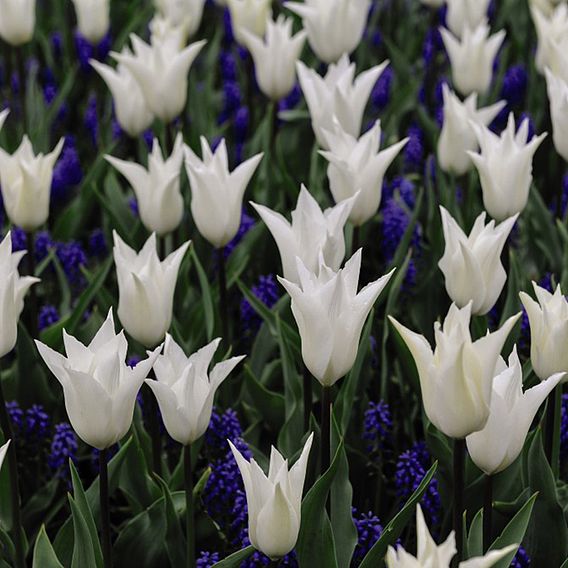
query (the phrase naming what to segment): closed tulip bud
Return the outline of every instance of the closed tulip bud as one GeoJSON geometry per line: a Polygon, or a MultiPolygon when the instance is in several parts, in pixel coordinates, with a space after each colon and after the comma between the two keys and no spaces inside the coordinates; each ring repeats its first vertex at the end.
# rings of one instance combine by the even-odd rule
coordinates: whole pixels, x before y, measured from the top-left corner
{"type": "Polygon", "coordinates": [[[180,114],[185,106],[187,98],[188,82],[188,74],[191,66],[206,42],[205,40],[193,43],[179,51],[174,50],[168,43],[157,43],[150,45],[141,40],[138,36],[132,33],[131,38],[134,54],[126,52],[120,54],[114,53],[113,57],[130,71],[138,83],[148,106],[152,113],[165,123],[170,122],[180,114]]]}
{"type": "Polygon", "coordinates": [[[110,310],[107,318],[87,347],[63,330],[63,337],[66,353],[66,357],[36,340],[38,351],[49,369],[63,387],[66,410],[72,427],[81,439],[87,444],[101,450],[108,448],[123,438],[131,426],[137,394],[152,367],[161,347],[152,352],[148,352],[149,357],[132,368],[126,363],[128,344],[123,332],[115,334],[112,310],[110,310]]]}
{"type": "Polygon", "coordinates": [[[198,30],[201,24],[205,0],[155,0],[156,9],[171,23],[175,25],[180,25],[185,29],[186,38],[194,35],[198,30]]]}
{"type": "Polygon", "coordinates": [[[164,353],[157,358],[154,364],[154,369],[157,380],[145,380],[154,393],[158,402],[165,427],[171,437],[182,445],[188,445],[198,440],[206,431],[210,422],[214,397],[218,388],[244,356],[234,357],[215,365],[209,374],[208,368],[221,339],[216,339],[187,358],[182,349],[168,333],[165,340],[164,353]]]}
{"type": "Polygon", "coordinates": [[[514,116],[511,112],[506,130],[499,136],[485,127],[481,127],[474,123],[470,123],[475,132],[481,149],[480,153],[468,152],[479,174],[483,195],[484,207],[495,220],[502,220],[522,212],[527,203],[532,179],[532,161],[536,151],[546,136],[546,133],[536,136],[529,142],[529,119],[524,119],[517,133],[514,116]]]}
{"type": "Polygon", "coordinates": [[[110,0],[73,0],[79,31],[91,44],[98,44],[109,31],[110,23],[110,0]]]}
{"type": "Polygon", "coordinates": [[[358,47],[363,35],[371,2],[367,0],[305,0],[305,2],[287,2],[283,5],[302,18],[303,26],[308,34],[308,40],[312,49],[320,60],[327,64],[337,62],[343,54],[349,55],[358,47]]]}
{"type": "Polygon", "coordinates": [[[406,344],[414,359],[419,375],[424,409],[429,420],[442,432],[451,438],[462,439],[484,427],[489,417],[490,404],[494,371],[497,361],[507,337],[520,316],[520,313],[508,319],[500,329],[473,342],[469,330],[471,314],[471,302],[462,309],[452,304],[442,326],[439,322],[434,323],[435,345],[434,352],[425,337],[410,330],[390,316],[388,317],[406,344]]]}
{"type": "Polygon", "coordinates": [[[230,12],[233,31],[237,42],[242,45],[246,45],[246,35],[244,31],[261,38],[265,33],[267,24],[267,20],[271,20],[272,16],[271,4],[271,0],[227,0],[227,5],[230,12]]]}
{"type": "Polygon", "coordinates": [[[488,126],[498,114],[506,105],[505,100],[484,108],[477,108],[477,93],[472,93],[463,103],[445,83],[442,88],[444,104],[443,108],[444,120],[437,148],[438,163],[444,171],[460,176],[468,172],[474,166],[467,151],[477,151],[478,147],[476,135],[470,124],[471,121],[481,126],[488,126]]]}
{"type": "Polygon", "coordinates": [[[345,256],[345,250],[344,227],[354,203],[354,199],[345,200],[334,207],[323,211],[304,185],[302,185],[296,208],[291,215],[292,220],[290,224],[281,214],[261,205],[251,203],[267,226],[276,242],[280,254],[284,277],[295,283],[300,283],[296,258],[300,258],[307,270],[315,273],[319,267],[319,258],[321,254],[326,265],[333,270],[338,270],[345,256]]]}
{"type": "Polygon", "coordinates": [[[556,373],[563,372],[568,372],[568,350],[564,348],[568,339],[568,303],[559,285],[553,294],[533,282],[533,286],[538,302],[534,301],[526,292],[520,292],[519,296],[526,310],[529,320],[531,336],[531,361],[534,372],[542,380],[556,373]]]}
{"type": "Polygon", "coordinates": [[[313,131],[321,148],[328,150],[324,131],[334,131],[334,116],[338,120],[344,131],[357,139],[360,134],[362,121],[365,108],[372,90],[378,79],[388,64],[388,60],[362,73],[355,79],[355,64],[349,62],[348,56],[344,55],[337,64],[330,65],[324,78],[308,68],[301,62],[297,62],[297,70],[299,81],[307,103],[312,123],[313,131]]]}
{"type": "Polygon", "coordinates": [[[258,154],[238,166],[233,172],[229,172],[228,156],[224,138],[213,154],[206,139],[201,136],[202,159],[199,159],[189,147],[185,145],[185,165],[191,188],[191,209],[194,221],[201,235],[215,247],[220,248],[229,243],[237,234],[240,224],[244,193],[264,154],[258,154]]]}
{"type": "Polygon", "coordinates": [[[537,35],[537,49],[535,57],[535,64],[537,69],[540,73],[544,73],[546,67],[554,68],[554,61],[556,56],[554,46],[559,44],[568,49],[568,5],[561,3],[549,13],[547,14],[537,7],[532,7],[531,12],[537,35]]]}
{"type": "Polygon", "coordinates": [[[464,233],[455,220],[444,207],[440,207],[442,224],[446,247],[439,266],[444,275],[447,293],[458,307],[464,307],[471,301],[471,310],[473,314],[484,315],[493,307],[500,295],[507,277],[500,258],[505,243],[517,219],[517,215],[508,219],[496,227],[494,220],[485,225],[485,212],[481,213],[477,218],[469,236],[464,233]]]}
{"type": "Polygon", "coordinates": [[[360,226],[373,217],[377,212],[381,201],[383,180],[386,171],[409,140],[407,138],[379,152],[381,141],[381,120],[377,120],[372,128],[358,139],[345,132],[338,121],[334,119],[334,131],[324,130],[326,145],[330,150],[320,152],[329,162],[327,173],[330,183],[331,192],[336,203],[352,197],[358,193],[348,219],[356,226],[360,226]]]}
{"type": "Polygon", "coordinates": [[[275,102],[287,96],[296,83],[296,64],[299,58],[305,42],[306,32],[302,31],[292,36],[292,20],[280,15],[275,23],[270,18],[267,23],[265,40],[243,29],[241,33],[254,61],[256,77],[261,91],[269,98],[275,102]]]}
{"type": "Polygon", "coordinates": [[[34,31],[36,17],[35,13],[36,7],[36,0],[0,0],[0,36],[4,41],[13,46],[18,46],[27,43],[32,39],[34,31]]]}
{"type": "Polygon", "coordinates": [[[40,280],[34,277],[19,277],[18,264],[27,252],[23,251],[12,253],[11,233],[9,231],[0,244],[0,286],[0,319],[1,323],[0,330],[0,358],[10,352],[15,346],[17,338],[18,321],[24,306],[24,297],[29,288],[40,280]]]}
{"type": "Polygon", "coordinates": [[[485,21],[473,29],[466,27],[460,40],[443,28],[439,29],[451,64],[452,78],[455,87],[463,96],[476,92],[482,95],[486,94],[490,88],[493,71],[493,64],[496,56],[506,36],[506,32],[502,30],[489,37],[490,29],[485,21]]]}
{"type": "Polygon", "coordinates": [[[475,464],[488,475],[493,475],[506,469],[515,461],[522,451],[529,429],[539,408],[550,393],[564,377],[564,373],[557,373],[535,386],[523,392],[523,372],[515,346],[509,358],[509,363],[507,367],[504,361],[500,360],[493,383],[489,418],[484,428],[480,431],[469,435],[466,439],[469,455],[475,464]]]}
{"type": "Polygon", "coordinates": [[[168,159],[164,160],[158,139],[154,138],[152,150],[148,157],[148,169],[136,163],[122,160],[109,156],[105,156],[106,160],[116,168],[129,182],[136,196],[141,220],[148,231],[156,233],[161,236],[175,230],[180,224],[184,210],[184,204],[180,189],[180,176],[183,159],[183,140],[180,132],[176,138],[173,151],[168,159]]]}
{"type": "Polygon", "coordinates": [[[11,222],[27,231],[33,231],[45,223],[48,218],[51,186],[54,167],[63,147],[64,139],[62,138],[52,152],[46,155],[41,154],[35,155],[29,138],[25,134],[18,149],[11,156],[0,148],[0,182],[2,195],[6,212],[11,222]]]}
{"type": "Polygon", "coordinates": [[[132,337],[146,347],[155,346],[163,340],[171,324],[174,295],[179,268],[191,241],[185,243],[161,262],[156,251],[156,237],[154,233],[149,237],[141,251],[137,253],[122,241],[118,234],[114,232],[114,246],[113,253],[116,266],[119,294],[118,315],[123,326],[132,337]]]}
{"type": "Polygon", "coordinates": [[[294,549],[298,538],[301,522],[301,502],[308,461],[313,439],[313,432],[307,439],[299,459],[289,471],[288,462],[273,446],[271,452],[268,477],[253,458],[248,463],[229,439],[229,444],[241,474],[246,494],[248,510],[248,536],[253,547],[273,559],[281,558],[294,549]]]}
{"type": "Polygon", "coordinates": [[[447,15],[446,19],[448,27],[453,34],[458,37],[462,37],[466,28],[472,29],[476,28],[485,21],[490,2],[490,0],[447,0],[447,15]]]}
{"type": "Polygon", "coordinates": [[[568,161],[568,83],[557,77],[547,68],[545,71],[546,77],[549,101],[550,101],[550,112],[552,120],[553,136],[554,145],[557,152],[561,155],[564,160],[568,161]]]}
{"type": "Polygon", "coordinates": [[[331,386],[350,371],[356,359],[360,338],[365,321],[376,300],[389,281],[394,271],[369,284],[357,293],[361,262],[361,249],[346,263],[344,268],[336,272],[324,264],[321,258],[318,274],[310,271],[298,257],[297,262],[299,285],[278,276],[280,282],[291,296],[291,308],[300,332],[303,362],[315,378],[325,387],[331,386]]]}
{"type": "MultiPolygon", "coordinates": [[[[442,568],[450,568],[452,559],[457,553],[455,538],[455,531],[452,531],[444,543],[437,545],[431,535],[426,523],[421,507],[417,504],[416,515],[417,549],[417,556],[410,555],[401,545],[396,550],[389,545],[385,560],[387,568],[419,568],[423,567],[442,568]]],[[[483,556],[473,557],[466,561],[459,562],[458,568],[490,568],[506,556],[512,553],[519,545],[513,544],[502,549],[489,551],[483,556]]]]}
{"type": "MultiPolygon", "coordinates": [[[[137,137],[152,124],[154,117],[148,106],[138,83],[127,67],[119,63],[115,69],[98,61],[91,59],[90,64],[104,80],[112,94],[117,121],[124,132],[131,137],[137,137]]],[[[123,57],[131,54],[127,47],[122,52],[123,57]]]]}

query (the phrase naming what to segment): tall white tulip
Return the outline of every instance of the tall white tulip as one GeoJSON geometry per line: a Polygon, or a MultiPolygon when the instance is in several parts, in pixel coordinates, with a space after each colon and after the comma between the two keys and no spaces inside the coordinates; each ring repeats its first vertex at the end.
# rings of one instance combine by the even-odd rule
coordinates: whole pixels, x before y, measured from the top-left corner
{"type": "Polygon", "coordinates": [[[442,88],[444,105],[443,107],[444,121],[437,147],[437,153],[439,165],[444,171],[453,173],[458,176],[464,175],[474,166],[467,151],[477,151],[478,147],[476,135],[470,124],[471,121],[481,126],[488,126],[506,105],[506,101],[502,101],[484,108],[477,108],[477,93],[473,93],[462,102],[445,83],[442,88]]]}
{"type": "Polygon", "coordinates": [[[334,63],[344,54],[350,55],[358,46],[361,41],[365,27],[371,2],[367,0],[305,0],[305,2],[285,2],[285,7],[291,10],[302,18],[304,28],[308,34],[308,40],[313,51],[325,63],[334,63]]]}
{"type": "Polygon", "coordinates": [[[460,40],[445,28],[439,28],[451,64],[452,78],[455,87],[463,96],[476,92],[482,95],[486,94],[490,88],[493,71],[493,64],[499,50],[505,38],[506,32],[502,30],[489,37],[490,29],[485,21],[473,29],[466,27],[460,40]]]}
{"type": "Polygon", "coordinates": [[[546,67],[554,68],[554,61],[556,57],[554,46],[559,45],[564,48],[568,48],[568,5],[564,2],[555,7],[551,13],[547,14],[537,7],[532,7],[531,12],[537,35],[537,50],[535,58],[535,64],[537,69],[540,73],[544,73],[546,67]]]}
{"type": "Polygon", "coordinates": [[[313,130],[319,144],[323,149],[328,149],[324,130],[333,131],[333,121],[335,116],[344,130],[352,136],[359,138],[364,111],[373,87],[388,64],[388,60],[362,73],[355,79],[355,64],[350,62],[348,56],[344,54],[337,64],[330,65],[325,76],[321,76],[313,70],[306,67],[302,62],[298,62],[297,67],[298,77],[310,114],[313,130]]]}
{"type": "Polygon", "coordinates": [[[545,71],[546,75],[547,87],[550,106],[550,112],[552,120],[553,136],[553,140],[556,151],[561,155],[564,160],[568,161],[568,83],[556,76],[547,68],[545,71]]]}
{"type": "Polygon", "coordinates": [[[301,502],[309,455],[313,440],[313,432],[307,439],[299,459],[289,471],[288,461],[272,446],[268,477],[262,470],[254,459],[247,461],[230,441],[228,441],[242,476],[246,494],[248,510],[248,536],[253,547],[274,559],[283,557],[295,547],[298,538],[301,522],[301,502]]]}
{"type": "Polygon", "coordinates": [[[159,46],[158,50],[167,53],[176,53],[182,50],[185,46],[187,42],[187,34],[186,30],[182,24],[173,22],[156,12],[149,23],[150,37],[150,44],[153,46],[159,46]]]}
{"type": "Polygon", "coordinates": [[[525,118],[517,132],[514,115],[510,113],[507,126],[500,137],[487,128],[471,123],[481,149],[480,153],[468,152],[478,171],[482,187],[484,207],[494,219],[501,220],[522,212],[527,203],[532,179],[532,163],[534,154],[546,136],[546,133],[536,136],[529,142],[529,120],[525,118]]]}
{"type": "Polygon", "coordinates": [[[568,343],[568,303],[559,285],[553,294],[533,282],[533,286],[538,303],[523,291],[519,295],[529,318],[531,337],[531,361],[534,372],[542,380],[558,372],[568,372],[568,349],[564,348],[568,343]]]}
{"type": "Polygon", "coordinates": [[[36,0],[0,0],[0,38],[6,42],[13,46],[19,46],[29,42],[32,38],[34,33],[36,17],[36,0]]]}
{"type": "Polygon", "coordinates": [[[484,427],[489,417],[494,372],[499,355],[510,332],[521,314],[509,318],[500,329],[473,342],[469,328],[471,313],[471,302],[462,309],[452,304],[442,326],[439,322],[434,323],[435,345],[434,352],[425,337],[408,329],[389,315],[390,320],[397,330],[413,356],[419,375],[424,409],[430,421],[442,432],[451,438],[462,439],[484,427]]]}
{"type": "Polygon", "coordinates": [[[465,307],[471,300],[472,304],[471,310],[473,314],[484,315],[493,307],[500,295],[507,277],[500,258],[505,243],[517,219],[517,214],[496,226],[493,220],[485,226],[485,211],[478,216],[469,235],[465,234],[456,221],[444,207],[440,206],[445,245],[445,253],[438,264],[445,277],[446,290],[452,301],[460,307],[465,307]]]}
{"type": "Polygon", "coordinates": [[[155,0],[155,5],[157,9],[162,15],[174,25],[180,25],[185,29],[186,38],[194,35],[198,30],[201,24],[205,0],[155,0]]]}
{"type": "Polygon", "coordinates": [[[46,155],[40,154],[35,155],[32,145],[28,137],[24,135],[22,142],[12,156],[0,148],[0,184],[6,212],[11,222],[21,227],[27,231],[32,231],[38,228],[47,221],[49,214],[50,193],[54,166],[60,154],[65,140],[61,138],[54,150],[46,155]]]}
{"type": "Polygon", "coordinates": [[[74,5],[79,31],[91,44],[98,44],[108,32],[110,27],[110,0],[72,0],[74,5]]]}
{"type": "Polygon", "coordinates": [[[106,319],[88,346],[84,345],[64,330],[63,337],[66,353],[66,357],[55,351],[39,341],[35,342],[39,352],[49,369],[63,387],[66,409],[73,429],[84,442],[100,450],[108,448],[124,437],[131,426],[137,394],[161,350],[161,346],[148,354],[148,358],[142,361],[132,368],[126,363],[128,345],[123,331],[116,335],[111,309],[106,319]]]}
{"type": "Polygon", "coordinates": [[[446,19],[448,27],[453,34],[458,37],[462,37],[466,28],[474,29],[485,21],[490,3],[490,0],[447,0],[447,14],[446,19]]]}
{"type": "Polygon", "coordinates": [[[300,332],[302,347],[302,355],[304,363],[314,377],[325,387],[331,386],[350,371],[356,359],[360,338],[365,321],[379,295],[388,283],[394,271],[369,284],[357,293],[361,262],[361,248],[346,263],[344,268],[336,272],[324,264],[321,258],[318,274],[309,270],[298,257],[297,262],[299,284],[277,277],[291,297],[291,308],[300,332]]]}
{"type": "Polygon", "coordinates": [[[564,377],[564,373],[557,373],[535,386],[523,392],[523,373],[515,345],[507,367],[501,359],[492,386],[493,390],[490,406],[490,416],[483,430],[469,435],[466,439],[469,455],[475,464],[488,475],[493,475],[506,469],[515,461],[522,451],[529,429],[539,408],[550,393],[564,377]]]}
{"type": "Polygon", "coordinates": [[[118,315],[123,326],[132,337],[146,347],[153,347],[162,341],[171,324],[174,296],[179,268],[191,241],[185,243],[161,262],[156,251],[156,236],[153,232],[138,254],[124,242],[117,233],[113,231],[114,243],[113,253],[116,267],[119,292],[118,315]]]}
{"type": "Polygon", "coordinates": [[[324,130],[326,145],[330,151],[319,151],[329,162],[327,173],[330,183],[330,189],[336,204],[357,194],[349,219],[356,226],[360,226],[373,217],[377,212],[381,201],[383,180],[386,171],[409,140],[407,138],[394,144],[380,152],[381,138],[381,123],[378,119],[372,128],[358,139],[346,132],[338,121],[334,119],[334,127],[333,131],[324,130]]]}
{"type": "Polygon", "coordinates": [[[326,265],[333,270],[338,270],[345,257],[345,247],[344,228],[354,203],[354,199],[345,200],[334,207],[322,211],[317,202],[304,185],[302,185],[296,208],[291,214],[291,224],[281,214],[262,205],[251,203],[267,226],[276,242],[280,254],[284,278],[298,284],[299,280],[296,258],[300,258],[307,269],[312,272],[316,272],[319,267],[319,258],[321,254],[326,265]]]}
{"type": "Polygon", "coordinates": [[[230,12],[233,31],[237,42],[242,45],[246,45],[246,34],[242,32],[247,32],[260,38],[265,34],[267,22],[271,20],[272,16],[271,4],[273,0],[227,0],[227,5],[230,12]]]}
{"type": "Polygon", "coordinates": [[[154,138],[152,150],[148,157],[148,169],[134,162],[122,160],[109,156],[105,156],[106,160],[118,170],[129,182],[137,198],[141,220],[148,230],[162,236],[176,229],[179,225],[183,216],[184,204],[180,189],[180,174],[184,157],[182,136],[180,132],[176,138],[172,153],[168,159],[164,160],[158,139],[154,138]]]}
{"type": "Polygon", "coordinates": [[[206,139],[201,137],[202,160],[189,147],[185,145],[185,164],[190,183],[192,196],[191,201],[191,209],[194,221],[201,235],[213,245],[218,248],[223,247],[231,241],[237,233],[240,225],[243,197],[245,191],[263,156],[262,152],[240,164],[233,172],[229,171],[228,155],[225,140],[222,140],[215,152],[212,152],[206,139]]]}
{"type": "Polygon", "coordinates": [[[10,352],[15,346],[17,338],[18,321],[24,306],[24,296],[31,286],[41,280],[34,277],[19,277],[18,264],[27,252],[23,251],[12,253],[11,233],[9,231],[0,244],[0,344],[0,358],[10,352]]]}
{"type": "Polygon", "coordinates": [[[295,35],[292,34],[292,20],[280,15],[276,21],[268,20],[266,26],[266,34],[264,40],[246,30],[240,31],[254,61],[256,77],[261,91],[273,101],[277,101],[289,94],[295,84],[296,78],[296,64],[299,58],[305,42],[306,33],[303,29],[295,35]]]}
{"type": "Polygon", "coordinates": [[[134,34],[130,35],[134,53],[112,53],[114,59],[123,64],[132,74],[138,83],[148,106],[153,114],[165,122],[169,122],[178,116],[185,106],[187,98],[188,82],[188,74],[191,66],[206,42],[204,40],[193,43],[178,52],[167,43],[157,43],[150,45],[146,43],[134,34]]]}

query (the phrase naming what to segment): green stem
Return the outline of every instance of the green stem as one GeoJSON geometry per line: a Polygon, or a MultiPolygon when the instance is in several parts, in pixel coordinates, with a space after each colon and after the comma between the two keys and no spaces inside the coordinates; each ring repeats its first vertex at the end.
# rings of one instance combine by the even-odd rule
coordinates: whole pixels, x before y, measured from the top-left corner
{"type": "MultiPolygon", "coordinates": [[[[29,326],[28,330],[32,338],[38,338],[38,309],[37,286],[33,285],[29,291],[28,308],[29,326]]],[[[35,276],[36,263],[35,262],[35,231],[31,231],[27,233],[27,258],[29,274],[31,276],[35,276]]]]}
{"type": "Polygon", "coordinates": [[[229,326],[228,316],[227,293],[225,249],[226,248],[222,247],[218,249],[219,267],[218,275],[219,283],[219,296],[220,300],[219,305],[220,314],[222,329],[222,338],[230,345],[229,326]]]}
{"type": "Polygon", "coordinates": [[[493,475],[484,475],[484,498],[483,521],[483,551],[487,552],[491,546],[492,540],[492,515],[493,493],[493,475]]]}
{"type": "Polygon", "coordinates": [[[454,558],[455,566],[463,559],[463,521],[464,499],[464,475],[465,453],[465,439],[454,439],[453,466],[454,502],[453,522],[455,534],[457,553],[454,558]]]}
{"type": "Polygon", "coordinates": [[[187,568],[195,568],[195,530],[194,513],[193,490],[194,486],[193,481],[191,459],[191,445],[189,444],[184,447],[184,477],[186,504],[186,533],[187,555],[187,568]]]}
{"type": "Polygon", "coordinates": [[[112,568],[112,550],[111,543],[110,520],[109,492],[108,485],[108,467],[107,462],[108,452],[107,448],[99,451],[99,478],[100,500],[101,522],[101,534],[103,558],[105,568],[112,568]]]}
{"type": "Polygon", "coordinates": [[[308,432],[310,425],[310,419],[312,407],[312,378],[311,374],[307,368],[304,363],[303,370],[303,394],[304,416],[304,432],[308,432]]]}

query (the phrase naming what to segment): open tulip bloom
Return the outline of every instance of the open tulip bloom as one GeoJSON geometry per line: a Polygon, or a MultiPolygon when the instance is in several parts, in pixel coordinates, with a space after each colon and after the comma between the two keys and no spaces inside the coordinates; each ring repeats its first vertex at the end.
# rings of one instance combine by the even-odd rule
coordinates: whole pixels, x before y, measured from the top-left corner
{"type": "Polygon", "coordinates": [[[535,27],[538,41],[535,59],[535,66],[540,73],[544,73],[546,68],[555,68],[557,54],[555,46],[559,46],[561,51],[568,46],[568,7],[565,2],[561,2],[550,15],[546,15],[539,7],[531,7],[531,14],[535,27]]]}
{"type": "Polygon", "coordinates": [[[242,45],[247,45],[247,33],[260,38],[265,34],[267,23],[272,17],[272,13],[271,6],[272,0],[227,0],[227,5],[229,9],[231,17],[232,27],[236,40],[242,45]]]}
{"type": "Polygon", "coordinates": [[[92,45],[97,45],[108,32],[110,25],[110,0],[73,0],[79,30],[82,36],[86,38],[92,45]]]}
{"type": "Polygon", "coordinates": [[[545,70],[548,95],[550,103],[550,112],[552,120],[553,134],[553,140],[556,151],[560,154],[565,161],[568,161],[568,84],[563,79],[556,76],[547,68],[545,70]]]}
{"type": "Polygon", "coordinates": [[[474,29],[485,21],[490,3],[490,0],[447,0],[447,15],[446,19],[448,27],[455,36],[460,37],[464,34],[466,28],[474,29]]]}
{"type": "Polygon", "coordinates": [[[163,17],[167,19],[172,25],[181,26],[184,31],[184,35],[185,39],[194,35],[200,27],[202,19],[205,0],[155,0],[154,3],[157,9],[163,17]]]}

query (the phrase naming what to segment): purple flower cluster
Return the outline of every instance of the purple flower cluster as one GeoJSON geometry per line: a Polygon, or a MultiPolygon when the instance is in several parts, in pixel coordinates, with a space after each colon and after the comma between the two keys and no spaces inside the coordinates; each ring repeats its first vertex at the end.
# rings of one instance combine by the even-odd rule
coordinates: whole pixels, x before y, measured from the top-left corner
{"type": "Polygon", "coordinates": [[[52,305],[48,304],[41,307],[39,311],[38,318],[38,326],[39,332],[53,325],[59,321],[60,317],[59,313],[56,307],[52,305]]]}
{"type": "MultiPolygon", "coordinates": [[[[280,297],[279,289],[275,276],[271,274],[264,276],[260,276],[258,282],[251,289],[252,293],[266,306],[270,309],[276,304],[280,297]]],[[[242,328],[246,334],[256,334],[262,322],[262,318],[258,314],[251,305],[246,298],[241,299],[240,312],[242,328]]]]}
{"type": "Polygon", "coordinates": [[[353,520],[357,529],[358,541],[354,553],[351,566],[358,567],[369,551],[378,540],[383,532],[383,527],[378,517],[371,512],[365,513],[359,513],[356,508],[352,509],[353,520]]]}
{"type": "Polygon", "coordinates": [[[390,439],[393,425],[390,410],[388,404],[382,400],[377,403],[370,401],[364,416],[364,425],[363,438],[366,442],[367,453],[374,455],[378,454],[383,450],[390,439]]]}
{"type": "Polygon", "coordinates": [[[243,209],[241,215],[241,219],[239,229],[237,233],[233,239],[224,247],[224,254],[225,258],[229,258],[228,257],[242,240],[246,234],[250,231],[255,224],[254,218],[248,214],[244,208],[243,209]]]}
{"type": "Polygon", "coordinates": [[[58,476],[66,478],[69,476],[68,463],[69,459],[76,463],[78,447],[78,439],[69,423],[63,422],[55,425],[53,438],[51,443],[50,454],[48,458],[48,464],[52,471],[56,472],[58,476]]]}
{"type": "Polygon", "coordinates": [[[51,199],[53,204],[57,204],[66,200],[69,194],[69,190],[79,185],[83,178],[83,172],[76,147],[74,137],[70,136],[66,136],[64,146],[61,154],[54,168],[51,189],[51,199]]]}
{"type": "Polygon", "coordinates": [[[521,546],[520,546],[509,568],[527,568],[531,565],[531,561],[529,556],[526,550],[521,546]]]}

